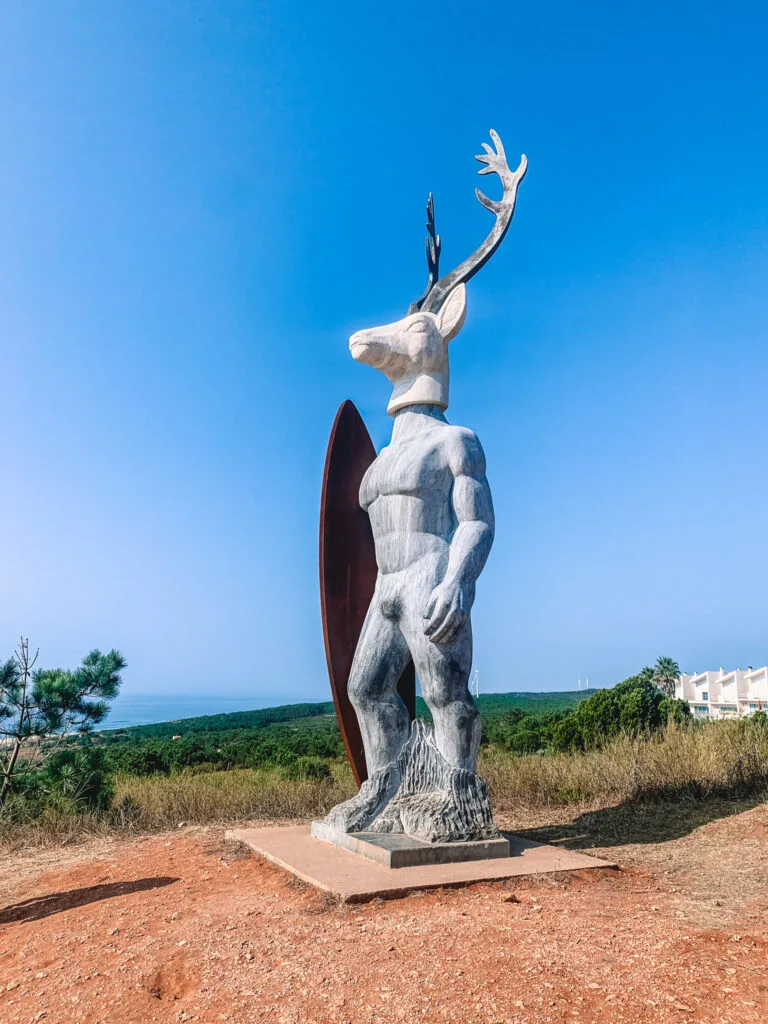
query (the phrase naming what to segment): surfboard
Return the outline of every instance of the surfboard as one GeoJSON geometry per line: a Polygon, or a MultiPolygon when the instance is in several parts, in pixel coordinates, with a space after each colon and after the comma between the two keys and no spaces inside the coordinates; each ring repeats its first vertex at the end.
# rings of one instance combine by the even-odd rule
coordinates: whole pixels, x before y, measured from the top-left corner
{"type": "MultiPolygon", "coordinates": [[[[356,713],[350,701],[347,690],[351,666],[364,620],[374,592],[377,573],[374,542],[368,515],[359,505],[359,490],[364,474],[377,455],[363,420],[353,402],[347,399],[339,408],[331,431],[325,463],[321,499],[319,553],[321,609],[326,658],[332,694],[341,733],[356,782],[359,786],[367,777],[364,748],[356,713]]],[[[398,691],[408,709],[411,720],[415,719],[415,670],[411,661],[399,680],[398,691]]]]}

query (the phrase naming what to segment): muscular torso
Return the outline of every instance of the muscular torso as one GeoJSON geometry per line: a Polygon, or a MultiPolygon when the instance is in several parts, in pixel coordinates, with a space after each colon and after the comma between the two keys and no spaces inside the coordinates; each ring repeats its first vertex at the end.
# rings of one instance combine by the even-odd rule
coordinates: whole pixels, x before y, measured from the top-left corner
{"type": "Polygon", "coordinates": [[[452,501],[455,453],[466,431],[441,422],[433,428],[385,447],[369,468],[361,484],[360,505],[368,511],[375,543],[377,562],[380,573],[387,574],[399,572],[421,559],[444,561],[458,523],[452,501]]]}

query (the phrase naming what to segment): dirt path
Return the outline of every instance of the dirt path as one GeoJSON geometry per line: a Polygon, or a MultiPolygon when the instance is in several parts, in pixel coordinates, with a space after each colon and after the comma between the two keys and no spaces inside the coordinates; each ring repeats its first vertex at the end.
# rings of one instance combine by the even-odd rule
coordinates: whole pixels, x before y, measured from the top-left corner
{"type": "MultiPolygon", "coordinates": [[[[625,869],[432,892],[358,907],[338,907],[280,872],[224,846],[220,828],[126,842],[104,841],[64,855],[52,851],[15,858],[0,875],[0,1021],[4,1024],[122,1024],[187,1021],[238,1024],[359,1024],[384,1020],[458,1024],[513,1024],[694,1021],[701,1024],[742,1024],[768,1021],[768,809],[764,806],[706,823],[674,839],[604,847],[625,869]],[[723,873],[738,862],[744,885],[726,884],[727,895],[710,898],[706,873],[720,893],[723,873]]],[[[579,845],[577,822],[569,843],[579,845]]]]}

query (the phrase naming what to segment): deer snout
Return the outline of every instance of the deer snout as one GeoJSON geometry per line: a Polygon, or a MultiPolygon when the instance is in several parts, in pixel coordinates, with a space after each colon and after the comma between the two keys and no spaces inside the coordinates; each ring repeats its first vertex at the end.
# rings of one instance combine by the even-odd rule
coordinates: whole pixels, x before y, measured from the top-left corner
{"type": "Polygon", "coordinates": [[[349,346],[350,352],[355,360],[360,361],[364,361],[362,357],[368,346],[367,339],[368,331],[362,330],[353,334],[349,340],[349,346]]]}
{"type": "Polygon", "coordinates": [[[349,346],[352,357],[357,361],[386,371],[392,358],[392,340],[388,333],[374,329],[365,329],[357,332],[350,337],[349,346]]]}

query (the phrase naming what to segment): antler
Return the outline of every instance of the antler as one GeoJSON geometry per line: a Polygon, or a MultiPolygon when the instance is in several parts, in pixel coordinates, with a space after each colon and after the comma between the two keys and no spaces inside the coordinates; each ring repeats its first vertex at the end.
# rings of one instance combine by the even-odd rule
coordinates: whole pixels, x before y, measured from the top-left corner
{"type": "Polygon", "coordinates": [[[441,248],[441,237],[436,234],[433,195],[430,191],[426,207],[427,219],[426,227],[428,235],[425,241],[429,277],[426,288],[421,298],[410,304],[408,315],[420,310],[438,279],[439,271],[439,263],[441,248]]]}
{"type": "MultiPolygon", "coordinates": [[[[475,190],[479,202],[496,216],[496,223],[486,239],[472,255],[455,269],[429,287],[427,293],[419,302],[418,309],[437,313],[450,292],[460,283],[468,281],[484,266],[499,247],[509,227],[514,212],[517,190],[527,171],[527,159],[524,154],[517,169],[513,173],[509,168],[500,138],[494,130],[489,130],[495,149],[483,142],[485,153],[475,157],[486,165],[477,172],[482,175],[493,173],[498,175],[503,185],[503,195],[500,201],[491,200],[479,190],[475,190]]],[[[432,266],[430,262],[430,283],[432,280],[432,266]]]]}

